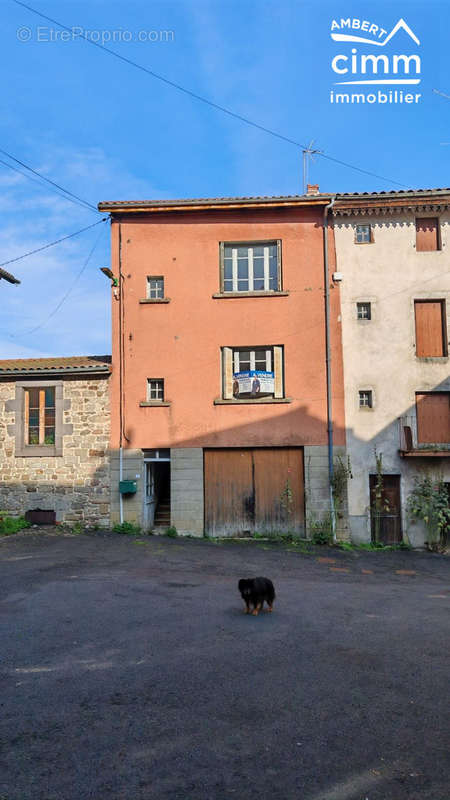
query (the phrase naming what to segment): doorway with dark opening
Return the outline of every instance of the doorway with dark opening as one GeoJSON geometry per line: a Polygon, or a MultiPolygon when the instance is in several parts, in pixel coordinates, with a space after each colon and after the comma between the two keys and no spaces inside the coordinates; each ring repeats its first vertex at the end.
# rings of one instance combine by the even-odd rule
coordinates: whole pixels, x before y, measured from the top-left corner
{"type": "Polygon", "coordinates": [[[144,510],[144,528],[149,530],[158,529],[167,529],[170,525],[170,450],[166,449],[144,451],[145,477],[144,510]]]}

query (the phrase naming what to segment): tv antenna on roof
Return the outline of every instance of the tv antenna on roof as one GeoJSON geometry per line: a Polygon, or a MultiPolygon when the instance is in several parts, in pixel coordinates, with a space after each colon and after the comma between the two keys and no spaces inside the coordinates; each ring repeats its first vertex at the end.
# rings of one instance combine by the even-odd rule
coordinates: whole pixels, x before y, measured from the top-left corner
{"type": "Polygon", "coordinates": [[[318,149],[313,149],[314,140],[312,140],[306,148],[302,150],[303,156],[303,194],[306,194],[309,177],[309,164],[315,160],[314,156],[323,152],[318,149]]]}

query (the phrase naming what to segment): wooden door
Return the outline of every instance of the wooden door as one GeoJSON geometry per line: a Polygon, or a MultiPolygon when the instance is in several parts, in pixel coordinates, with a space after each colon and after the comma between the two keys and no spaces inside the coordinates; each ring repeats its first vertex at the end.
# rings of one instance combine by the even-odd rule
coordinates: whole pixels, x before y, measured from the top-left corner
{"type": "Polygon", "coordinates": [[[381,508],[377,511],[376,496],[377,475],[369,475],[370,487],[371,532],[373,542],[378,542],[386,545],[399,544],[402,540],[401,515],[400,475],[382,475],[383,485],[380,504],[381,508]]]}
{"type": "Polygon", "coordinates": [[[205,527],[206,533],[212,536],[230,536],[246,532],[251,533],[254,529],[254,500],[252,450],[229,449],[225,450],[204,450],[205,491],[205,527]]]}
{"type": "Polygon", "coordinates": [[[291,532],[299,532],[304,524],[304,493],[303,454],[301,448],[282,448],[278,449],[255,449],[253,453],[255,496],[255,526],[257,531],[263,533],[268,531],[291,532]]]}
{"type": "Polygon", "coordinates": [[[304,525],[304,481],[302,448],[256,448],[252,449],[217,449],[204,451],[205,490],[205,532],[212,536],[228,536],[251,535],[255,532],[302,532],[304,525]]]}

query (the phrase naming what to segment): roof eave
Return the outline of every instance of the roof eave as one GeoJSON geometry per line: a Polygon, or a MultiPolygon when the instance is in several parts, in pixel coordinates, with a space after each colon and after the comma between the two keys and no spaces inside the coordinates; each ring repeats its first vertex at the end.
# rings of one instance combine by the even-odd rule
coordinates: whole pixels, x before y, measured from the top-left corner
{"type": "Polygon", "coordinates": [[[131,204],[116,202],[100,202],[97,209],[102,212],[117,213],[151,213],[216,210],[231,210],[251,208],[280,208],[319,205],[328,205],[333,195],[321,195],[295,199],[258,201],[239,201],[202,203],[190,202],[174,204],[163,204],[141,203],[131,204]]]}
{"type": "Polygon", "coordinates": [[[0,378],[39,377],[45,378],[62,376],[67,377],[74,375],[99,375],[97,374],[107,375],[111,374],[111,366],[103,367],[99,366],[90,368],[52,368],[30,369],[16,369],[0,370],[0,378]]]}

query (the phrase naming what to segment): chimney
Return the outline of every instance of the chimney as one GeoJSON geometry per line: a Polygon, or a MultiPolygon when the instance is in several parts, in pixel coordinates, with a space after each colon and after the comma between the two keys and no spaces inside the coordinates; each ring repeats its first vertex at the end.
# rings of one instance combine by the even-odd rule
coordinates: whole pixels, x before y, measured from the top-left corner
{"type": "Polygon", "coordinates": [[[306,194],[309,195],[318,195],[319,193],[319,185],[317,184],[307,184],[307,190],[306,194]]]}

